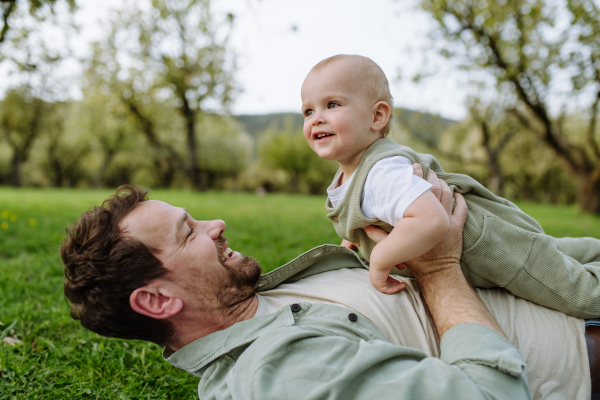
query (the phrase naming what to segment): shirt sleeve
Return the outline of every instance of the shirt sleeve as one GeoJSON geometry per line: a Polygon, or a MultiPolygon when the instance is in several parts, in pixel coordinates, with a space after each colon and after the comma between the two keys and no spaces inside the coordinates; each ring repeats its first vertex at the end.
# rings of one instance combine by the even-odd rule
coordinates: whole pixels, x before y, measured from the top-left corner
{"type": "Polygon", "coordinates": [[[366,218],[377,218],[393,226],[403,217],[406,210],[417,198],[433,186],[423,179],[413,174],[412,164],[406,157],[396,156],[380,160],[370,170],[363,189],[361,210],[366,218]]]}
{"type": "Polygon", "coordinates": [[[524,362],[519,352],[507,340],[491,329],[475,324],[462,324],[452,328],[444,335],[441,345],[441,358],[427,357],[419,350],[398,346],[382,340],[355,340],[342,336],[321,336],[299,329],[285,342],[289,343],[269,350],[270,345],[283,339],[281,335],[261,338],[261,352],[252,352],[251,365],[245,364],[232,382],[239,390],[234,392],[245,393],[244,398],[267,400],[303,399],[308,400],[326,399],[347,400],[374,399],[470,399],[474,400],[493,399],[519,400],[531,398],[527,382],[524,362]]]}

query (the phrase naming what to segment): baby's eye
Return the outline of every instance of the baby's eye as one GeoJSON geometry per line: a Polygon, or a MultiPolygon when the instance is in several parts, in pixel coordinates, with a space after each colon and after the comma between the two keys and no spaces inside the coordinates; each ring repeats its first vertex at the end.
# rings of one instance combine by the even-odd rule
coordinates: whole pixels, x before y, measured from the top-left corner
{"type": "Polygon", "coordinates": [[[331,101],[333,102],[329,102],[328,104],[328,108],[334,108],[339,106],[339,104],[335,102],[331,101]]]}
{"type": "Polygon", "coordinates": [[[305,113],[305,117],[306,117],[310,116],[314,114],[314,111],[309,109],[307,109],[306,111],[305,109],[304,115],[305,113]]]}

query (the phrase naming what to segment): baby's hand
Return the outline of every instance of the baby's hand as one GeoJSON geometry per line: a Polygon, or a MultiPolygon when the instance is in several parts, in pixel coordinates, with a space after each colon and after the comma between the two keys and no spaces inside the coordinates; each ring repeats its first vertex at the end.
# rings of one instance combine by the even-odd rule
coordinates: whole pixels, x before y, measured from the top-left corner
{"type": "MultiPolygon", "coordinates": [[[[406,283],[400,282],[388,275],[392,268],[382,266],[374,259],[372,254],[369,274],[371,282],[381,293],[392,294],[401,291],[406,287],[406,283]]],[[[370,225],[363,228],[367,234],[375,243],[379,243],[388,236],[388,233],[378,227],[370,225]]],[[[402,263],[396,265],[396,269],[404,269],[405,265],[402,263]]]]}
{"type": "Polygon", "coordinates": [[[381,292],[387,294],[393,294],[402,290],[406,287],[406,283],[398,281],[389,275],[392,267],[380,267],[371,263],[369,271],[369,275],[371,283],[381,292]]]}

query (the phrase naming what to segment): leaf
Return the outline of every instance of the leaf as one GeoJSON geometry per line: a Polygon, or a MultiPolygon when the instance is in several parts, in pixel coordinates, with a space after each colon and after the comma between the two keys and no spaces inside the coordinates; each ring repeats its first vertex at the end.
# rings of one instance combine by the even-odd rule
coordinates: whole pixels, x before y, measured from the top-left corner
{"type": "Polygon", "coordinates": [[[8,333],[16,324],[18,320],[14,320],[11,324],[0,333],[0,338],[4,338],[8,333]]]}
{"type": "Polygon", "coordinates": [[[20,340],[16,338],[10,337],[6,337],[2,339],[2,342],[12,346],[14,346],[17,344],[19,344],[20,345],[24,343],[20,340]]]}

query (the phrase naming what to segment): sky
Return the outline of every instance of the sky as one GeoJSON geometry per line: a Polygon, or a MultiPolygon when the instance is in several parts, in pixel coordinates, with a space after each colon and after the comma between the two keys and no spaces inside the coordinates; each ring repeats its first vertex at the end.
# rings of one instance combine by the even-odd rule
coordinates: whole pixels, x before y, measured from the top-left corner
{"type": "MultiPolygon", "coordinates": [[[[460,119],[465,116],[466,77],[432,52],[430,42],[427,36],[433,25],[431,18],[417,8],[418,0],[221,0],[212,2],[214,13],[232,12],[235,16],[234,29],[230,42],[231,48],[237,55],[237,81],[243,91],[237,95],[231,109],[234,114],[261,114],[275,112],[301,111],[300,89],[307,72],[320,60],[336,54],[358,54],[369,57],[379,64],[388,78],[396,107],[401,107],[438,114],[447,118],[460,119]],[[412,76],[425,68],[436,71],[434,75],[416,84],[411,81],[412,76]]],[[[84,56],[88,50],[88,43],[103,36],[103,25],[98,21],[107,17],[110,7],[118,7],[120,0],[87,0],[78,2],[80,7],[75,16],[82,29],[80,35],[72,40],[77,54],[84,56]]],[[[2,73],[0,69],[0,90],[3,90],[2,73]]]]}
{"type": "Polygon", "coordinates": [[[420,84],[412,84],[412,76],[423,68],[424,58],[428,43],[427,34],[433,23],[427,15],[410,4],[415,2],[407,0],[401,2],[386,0],[314,0],[292,1],[263,0],[259,2],[238,1],[223,1],[221,6],[228,5],[238,17],[232,43],[240,52],[240,62],[239,79],[245,89],[234,106],[234,113],[260,113],[276,111],[300,111],[300,87],[309,70],[320,60],[336,54],[358,54],[369,57],[381,66],[389,80],[396,106],[436,113],[449,118],[460,119],[466,114],[464,103],[465,91],[460,89],[459,73],[455,70],[452,78],[442,72],[448,64],[431,54],[440,63],[440,72],[420,84]]]}

